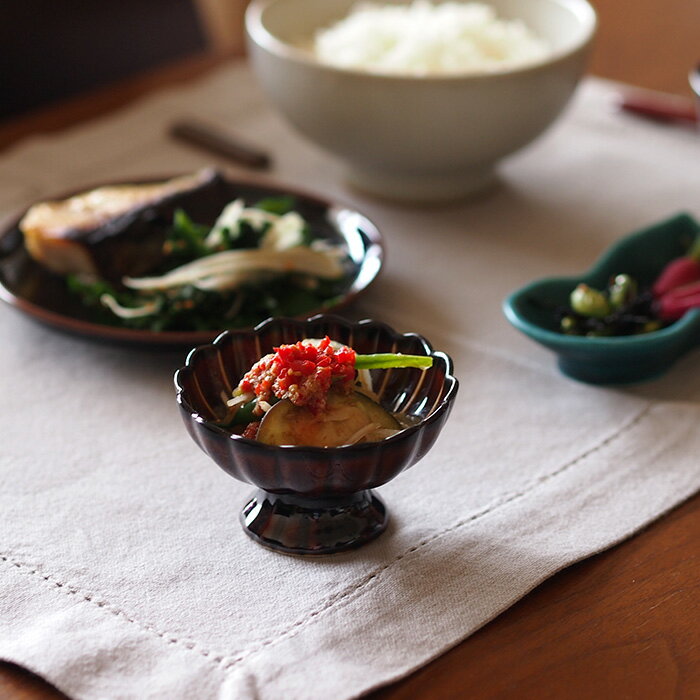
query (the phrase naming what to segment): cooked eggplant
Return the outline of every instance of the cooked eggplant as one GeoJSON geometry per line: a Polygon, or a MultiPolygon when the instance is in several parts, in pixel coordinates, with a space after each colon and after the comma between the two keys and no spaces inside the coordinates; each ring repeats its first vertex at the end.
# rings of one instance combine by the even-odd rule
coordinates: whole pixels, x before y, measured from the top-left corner
{"type": "Polygon", "coordinates": [[[260,425],[256,439],[267,444],[276,445],[296,445],[329,447],[380,440],[401,429],[399,422],[380,405],[361,393],[355,392],[348,394],[329,392],[326,410],[314,415],[307,407],[296,406],[288,400],[280,401],[267,411],[260,425]]]}
{"type": "Polygon", "coordinates": [[[25,245],[30,255],[43,266],[59,274],[78,274],[102,278],[117,283],[125,276],[140,276],[152,270],[161,261],[163,243],[176,209],[181,208],[197,220],[207,221],[226,204],[229,198],[225,181],[217,171],[206,169],[193,174],[174,178],[163,182],[106,186],[79,194],[64,200],[42,202],[31,207],[18,225],[25,235],[25,245]]]}

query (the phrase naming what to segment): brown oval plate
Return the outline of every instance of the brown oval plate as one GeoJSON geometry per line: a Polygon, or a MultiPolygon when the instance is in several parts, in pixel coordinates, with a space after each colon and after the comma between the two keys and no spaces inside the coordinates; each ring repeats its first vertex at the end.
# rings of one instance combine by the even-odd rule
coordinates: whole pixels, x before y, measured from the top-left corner
{"type": "MultiPolygon", "coordinates": [[[[228,327],[223,323],[219,329],[202,331],[182,330],[155,331],[126,328],[107,324],[96,318],[95,312],[81,303],[80,299],[69,291],[64,278],[51,273],[34,261],[26,251],[22,234],[18,227],[23,213],[0,226],[0,299],[37,321],[62,331],[105,342],[160,347],[192,346],[210,342],[228,327]]],[[[298,318],[305,318],[321,312],[336,311],[351,302],[374,281],[383,264],[384,250],[381,235],[373,223],[356,210],[312,194],[267,181],[245,180],[226,178],[231,190],[231,199],[242,196],[248,203],[270,197],[290,195],[296,199],[295,209],[307,220],[315,236],[346,247],[352,264],[352,272],[341,294],[321,307],[308,309],[298,318]]],[[[106,184],[115,183],[100,183],[80,188],[81,192],[106,184]]],[[[62,199],[78,193],[74,191],[58,195],[53,199],[62,199]]],[[[170,176],[138,180],[142,182],[163,180],[170,176]]],[[[264,321],[264,315],[257,322],[264,321]]]]}

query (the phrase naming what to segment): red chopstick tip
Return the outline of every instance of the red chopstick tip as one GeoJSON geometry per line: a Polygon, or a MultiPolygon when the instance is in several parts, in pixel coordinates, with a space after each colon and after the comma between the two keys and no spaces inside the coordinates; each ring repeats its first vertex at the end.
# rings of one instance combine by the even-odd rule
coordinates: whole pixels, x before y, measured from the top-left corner
{"type": "Polygon", "coordinates": [[[619,107],[624,111],[658,121],[665,122],[698,123],[698,114],[695,102],[688,98],[660,93],[644,93],[623,93],[619,100],[619,107]]]}

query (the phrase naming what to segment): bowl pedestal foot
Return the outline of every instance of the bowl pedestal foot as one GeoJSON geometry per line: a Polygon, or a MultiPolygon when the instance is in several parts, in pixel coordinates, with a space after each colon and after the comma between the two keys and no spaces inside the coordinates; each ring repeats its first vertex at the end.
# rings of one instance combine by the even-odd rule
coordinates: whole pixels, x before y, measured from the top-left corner
{"type": "Polygon", "coordinates": [[[385,530],[388,518],[384,502],[369,489],[348,495],[325,498],[310,498],[287,494],[274,494],[259,489],[242,510],[240,518],[245,532],[258,543],[268,548],[288,554],[313,555],[333,553],[355,548],[375,538],[385,530]]]}

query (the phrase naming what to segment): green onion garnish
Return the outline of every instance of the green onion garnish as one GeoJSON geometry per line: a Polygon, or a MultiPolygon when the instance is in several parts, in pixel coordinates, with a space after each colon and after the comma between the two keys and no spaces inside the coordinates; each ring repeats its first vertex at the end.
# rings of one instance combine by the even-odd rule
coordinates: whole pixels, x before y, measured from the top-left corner
{"type": "Polygon", "coordinates": [[[412,368],[426,369],[431,367],[433,363],[432,357],[428,356],[410,355],[387,353],[380,353],[378,354],[356,355],[355,364],[355,369],[378,369],[397,368],[414,367],[412,368]]]}

